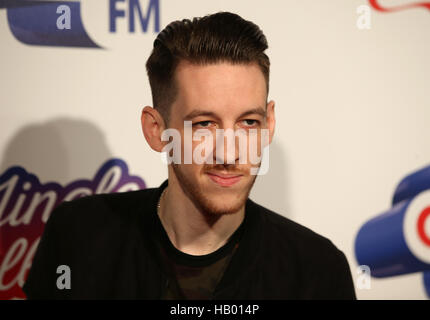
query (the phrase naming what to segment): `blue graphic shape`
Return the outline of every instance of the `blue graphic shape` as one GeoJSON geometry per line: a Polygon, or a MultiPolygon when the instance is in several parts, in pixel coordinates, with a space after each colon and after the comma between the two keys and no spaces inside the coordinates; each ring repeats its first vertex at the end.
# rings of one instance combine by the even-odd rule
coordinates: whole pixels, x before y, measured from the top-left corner
{"type": "Polygon", "coordinates": [[[367,222],[361,227],[356,237],[355,244],[356,259],[360,265],[368,265],[371,270],[371,275],[375,277],[385,277],[424,271],[430,269],[430,265],[420,260],[411,252],[406,243],[403,229],[404,217],[412,198],[399,203],[386,212],[367,222]]]}
{"type": "Polygon", "coordinates": [[[355,253],[357,261],[359,265],[366,265],[370,267],[372,276],[377,277],[386,277],[417,272],[423,272],[423,279],[425,290],[430,299],[430,264],[421,260],[413,254],[406,243],[404,231],[405,216],[409,206],[415,197],[422,192],[430,189],[430,166],[427,166],[407,176],[400,181],[395,190],[392,202],[392,208],[376,217],[366,222],[360,229],[355,240],[355,253]]]}
{"type": "Polygon", "coordinates": [[[423,279],[424,285],[426,292],[427,295],[430,299],[430,271],[428,271],[423,273],[423,279]]]}
{"type": "Polygon", "coordinates": [[[15,38],[23,43],[31,45],[74,47],[101,48],[87,34],[83,26],[80,14],[80,2],[66,2],[60,1],[56,2],[26,1],[21,1],[21,5],[10,5],[7,9],[7,16],[10,29],[15,38]],[[57,8],[61,5],[67,5],[70,9],[71,29],[59,29],[57,26],[57,21],[61,14],[57,12],[57,8]]]}
{"type": "Polygon", "coordinates": [[[430,165],[414,173],[407,176],[403,179],[401,181],[398,185],[395,191],[392,202],[393,205],[405,199],[412,198],[416,196],[419,193],[425,190],[430,189],[430,165]]]}

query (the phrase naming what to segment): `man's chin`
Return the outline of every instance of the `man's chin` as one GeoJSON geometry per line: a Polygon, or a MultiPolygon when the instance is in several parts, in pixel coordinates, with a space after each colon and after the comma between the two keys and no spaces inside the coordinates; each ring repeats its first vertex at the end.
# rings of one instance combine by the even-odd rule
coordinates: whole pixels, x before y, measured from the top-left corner
{"type": "Polygon", "coordinates": [[[229,186],[221,186],[208,177],[206,173],[205,173],[197,179],[190,179],[189,176],[178,167],[173,166],[174,173],[185,194],[188,196],[201,211],[207,214],[218,215],[233,214],[241,210],[245,204],[256,177],[250,181],[246,181],[247,176],[242,176],[241,180],[229,186]]]}
{"type": "Polygon", "coordinates": [[[196,196],[195,200],[199,201],[199,206],[205,211],[210,213],[219,215],[226,214],[232,214],[237,212],[241,210],[245,205],[249,195],[251,185],[247,184],[245,187],[241,186],[240,188],[235,187],[221,188],[212,184],[206,185],[200,187],[200,194],[195,194],[196,196]]]}
{"type": "Polygon", "coordinates": [[[244,201],[240,203],[234,202],[236,203],[229,203],[224,201],[220,201],[206,200],[207,201],[200,202],[199,205],[204,212],[208,214],[220,216],[222,215],[226,215],[233,214],[239,212],[241,208],[245,205],[245,201],[244,201]]]}

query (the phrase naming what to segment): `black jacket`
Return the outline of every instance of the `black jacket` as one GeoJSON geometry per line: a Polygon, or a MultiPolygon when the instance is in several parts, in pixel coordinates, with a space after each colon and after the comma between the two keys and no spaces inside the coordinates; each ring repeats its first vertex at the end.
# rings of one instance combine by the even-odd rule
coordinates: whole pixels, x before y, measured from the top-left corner
{"type": "MultiPolygon", "coordinates": [[[[90,196],[62,204],[53,211],[47,223],[26,282],[23,289],[29,299],[159,299],[166,287],[168,279],[160,264],[160,258],[154,244],[157,217],[156,206],[162,191],[167,185],[167,179],[160,187],[130,192],[90,196]],[[57,289],[58,265],[68,265],[71,271],[71,289],[57,289]]],[[[240,245],[213,295],[214,299],[355,299],[355,292],[348,263],[343,253],[335,247],[331,241],[300,225],[247,199],[245,212],[247,217],[240,245]]]]}

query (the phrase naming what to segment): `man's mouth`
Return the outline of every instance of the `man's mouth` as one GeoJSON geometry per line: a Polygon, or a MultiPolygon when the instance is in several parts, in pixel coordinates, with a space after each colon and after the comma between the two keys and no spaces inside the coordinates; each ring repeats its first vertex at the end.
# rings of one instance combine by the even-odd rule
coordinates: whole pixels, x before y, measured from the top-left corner
{"type": "Polygon", "coordinates": [[[218,172],[206,172],[206,173],[212,181],[219,185],[223,187],[228,187],[233,185],[237,183],[241,179],[243,175],[241,174],[230,174],[218,172]]]}

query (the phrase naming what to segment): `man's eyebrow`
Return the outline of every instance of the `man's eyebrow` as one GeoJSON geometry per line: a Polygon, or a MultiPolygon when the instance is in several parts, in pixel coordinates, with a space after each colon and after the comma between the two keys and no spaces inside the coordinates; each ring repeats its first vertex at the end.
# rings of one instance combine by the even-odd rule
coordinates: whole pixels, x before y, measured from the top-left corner
{"type": "Polygon", "coordinates": [[[264,108],[258,107],[246,111],[242,113],[239,117],[240,118],[241,118],[248,115],[253,114],[257,114],[263,116],[261,117],[266,117],[266,110],[264,108]]]}
{"type": "Polygon", "coordinates": [[[218,118],[215,113],[211,111],[201,110],[193,110],[184,117],[184,120],[189,120],[198,116],[208,116],[216,118],[218,118]]]}
{"type": "MultiPolygon", "coordinates": [[[[215,113],[211,111],[201,110],[193,110],[184,117],[184,120],[189,120],[199,116],[207,116],[215,118],[219,118],[215,113]]],[[[240,118],[252,114],[256,114],[260,115],[263,117],[267,116],[266,115],[266,111],[264,108],[258,107],[246,111],[242,113],[239,117],[240,118]]]]}

